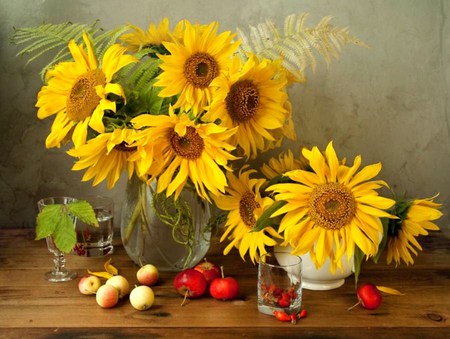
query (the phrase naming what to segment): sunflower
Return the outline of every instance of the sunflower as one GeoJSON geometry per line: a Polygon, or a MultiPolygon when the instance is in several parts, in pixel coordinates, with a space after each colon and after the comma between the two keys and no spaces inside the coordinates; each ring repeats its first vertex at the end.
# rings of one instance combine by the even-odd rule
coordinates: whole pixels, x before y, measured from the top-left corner
{"type": "Polygon", "coordinates": [[[116,103],[107,99],[107,94],[113,94],[125,98],[121,85],[111,82],[113,75],[123,67],[138,60],[134,56],[124,55],[125,48],[117,44],[113,45],[106,50],[102,60],[102,67],[98,68],[98,62],[94,54],[92,44],[87,35],[83,33],[83,37],[87,50],[86,52],[81,44],[79,47],[73,39],[68,45],[70,52],[74,58],[74,62],[62,62],[47,72],[48,85],[42,87],[38,95],[38,99],[36,105],[39,109],[37,114],[39,119],[43,119],[56,114],[50,133],[46,140],[46,148],[59,147],[68,134],[72,132],[72,140],[76,148],[86,142],[88,130],[88,126],[99,133],[104,133],[104,126],[102,121],[105,110],[116,111],[116,103]]]}
{"type": "Polygon", "coordinates": [[[442,206],[433,201],[433,197],[427,199],[416,199],[412,201],[401,201],[397,202],[394,208],[394,213],[400,218],[396,220],[390,220],[388,231],[387,256],[387,263],[390,264],[394,259],[396,266],[403,260],[408,265],[414,263],[411,253],[418,255],[417,250],[423,250],[416,238],[420,235],[428,235],[428,230],[439,230],[439,227],[431,221],[439,219],[443,214],[438,209],[442,206]]]}
{"type": "Polygon", "coordinates": [[[256,224],[256,220],[260,217],[264,210],[270,206],[274,201],[268,197],[260,197],[261,186],[265,184],[266,179],[249,178],[255,171],[242,168],[237,178],[231,171],[227,173],[229,185],[226,189],[226,195],[214,196],[213,198],[218,208],[225,211],[229,211],[225,227],[225,231],[220,240],[221,242],[227,238],[231,241],[224,251],[225,256],[234,247],[238,248],[242,259],[248,253],[253,263],[257,262],[259,257],[266,253],[265,246],[273,246],[277,244],[275,238],[282,238],[271,225],[260,231],[254,232],[252,231],[256,224]]]}
{"type": "Polygon", "coordinates": [[[169,22],[168,18],[164,18],[159,24],[157,28],[154,23],[150,23],[146,33],[139,27],[133,25],[129,25],[135,32],[124,34],[119,38],[127,45],[127,49],[132,52],[136,52],[144,47],[149,46],[159,46],[166,42],[172,42],[179,41],[182,36],[182,28],[184,24],[184,21],[180,21],[176,26],[173,33],[170,32],[169,22]]]}
{"type": "Polygon", "coordinates": [[[297,169],[305,169],[306,167],[305,161],[294,158],[293,152],[289,149],[285,152],[281,152],[277,158],[274,157],[270,158],[268,162],[262,165],[261,171],[268,180],[272,179],[286,172],[297,169]]]}
{"type": "Polygon", "coordinates": [[[149,139],[141,138],[135,142],[139,152],[147,152],[145,145],[146,140],[152,140],[155,160],[161,162],[155,166],[146,166],[151,171],[156,169],[156,173],[146,173],[153,178],[157,177],[157,193],[162,193],[165,189],[167,198],[174,193],[177,199],[189,179],[194,185],[199,196],[204,199],[210,201],[207,191],[217,195],[221,192],[225,192],[225,188],[227,184],[226,177],[223,170],[232,170],[227,165],[228,161],[237,159],[229,153],[235,148],[225,141],[236,131],[223,128],[213,123],[197,124],[188,118],[188,114],[175,115],[171,106],[168,115],[142,115],[131,120],[135,128],[146,128],[143,133],[149,133],[149,139]]]}
{"type": "Polygon", "coordinates": [[[94,187],[104,180],[107,180],[107,187],[112,189],[123,171],[127,170],[129,180],[135,171],[135,163],[128,160],[130,156],[136,151],[135,147],[129,146],[131,142],[131,136],[137,132],[130,129],[115,129],[114,132],[101,134],[90,140],[85,144],[77,148],[73,148],[66,153],[79,159],[72,168],[72,170],[82,170],[88,168],[83,176],[82,181],[88,181],[94,178],[93,185],[94,187]]]}
{"type": "Polygon", "coordinates": [[[231,42],[234,36],[228,31],[222,33],[216,36],[218,24],[213,22],[207,26],[196,25],[192,25],[186,20],[183,39],[183,43],[174,43],[168,42],[162,43],[171,55],[158,55],[162,61],[161,68],[163,71],[159,76],[155,86],[164,87],[159,94],[162,97],[170,97],[180,95],[174,107],[181,107],[186,111],[192,110],[195,116],[210,103],[213,95],[213,89],[210,85],[213,80],[226,71],[232,55],[237,49],[239,42],[231,42]]]}
{"type": "Polygon", "coordinates": [[[217,89],[209,111],[205,114],[204,118],[210,121],[220,120],[223,125],[229,128],[238,127],[238,131],[233,138],[232,143],[240,146],[246,157],[254,159],[259,151],[263,151],[269,148],[268,144],[276,141],[272,133],[283,127],[289,115],[285,105],[288,98],[286,91],[286,78],[281,70],[281,63],[264,59],[260,62],[256,56],[251,55],[243,66],[237,56],[234,60],[228,76],[218,78],[213,84],[217,89]]]}
{"type": "Polygon", "coordinates": [[[381,163],[369,165],[357,173],[361,163],[361,157],[357,155],[351,168],[340,164],[331,141],[327,147],[324,156],[316,146],[309,150],[305,149],[301,152],[308,159],[312,172],[301,170],[295,170],[285,173],[293,182],[271,185],[268,190],[274,191],[276,201],[281,200],[287,203],[272,215],[284,215],[280,224],[279,232],[284,232],[285,244],[289,244],[294,247],[293,253],[300,255],[309,252],[313,261],[318,268],[324,264],[325,260],[329,257],[332,264],[331,271],[335,270],[337,265],[341,268],[341,258],[346,251],[348,259],[353,255],[356,245],[368,256],[372,256],[377,253],[383,230],[380,217],[393,217],[388,213],[384,211],[394,205],[395,201],[378,195],[376,189],[388,185],[383,181],[369,181],[381,171],[381,163]]]}

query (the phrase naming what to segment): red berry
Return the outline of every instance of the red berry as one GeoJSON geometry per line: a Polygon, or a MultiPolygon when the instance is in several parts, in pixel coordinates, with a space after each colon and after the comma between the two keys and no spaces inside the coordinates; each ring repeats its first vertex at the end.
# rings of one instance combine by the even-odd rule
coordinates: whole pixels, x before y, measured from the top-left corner
{"type": "Polygon", "coordinates": [[[307,315],[307,311],[306,309],[302,309],[300,313],[299,314],[298,318],[301,319],[306,317],[307,315]]]}
{"type": "Polygon", "coordinates": [[[291,321],[291,316],[283,311],[278,311],[276,310],[272,312],[278,320],[283,322],[287,322],[291,321]]]}
{"type": "Polygon", "coordinates": [[[282,299],[278,299],[278,301],[277,301],[279,305],[279,306],[284,308],[289,307],[290,303],[290,301],[288,300],[282,299]]]}

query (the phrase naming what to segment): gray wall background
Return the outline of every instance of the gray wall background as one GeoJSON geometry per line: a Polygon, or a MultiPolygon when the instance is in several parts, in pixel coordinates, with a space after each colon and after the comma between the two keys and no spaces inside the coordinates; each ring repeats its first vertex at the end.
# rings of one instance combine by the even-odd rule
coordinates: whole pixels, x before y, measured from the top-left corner
{"type": "MultiPolygon", "coordinates": [[[[438,201],[444,204],[443,211],[446,215],[437,223],[443,228],[450,228],[450,111],[449,107],[450,67],[450,46],[449,25],[450,1],[446,0],[220,0],[132,0],[128,1],[72,0],[0,0],[0,65],[1,69],[0,132],[2,155],[0,159],[0,227],[33,227],[36,213],[35,203],[39,198],[50,195],[105,194],[114,197],[118,217],[126,183],[124,176],[114,190],[108,190],[104,184],[92,189],[90,183],[81,183],[82,172],[71,172],[72,159],[61,150],[46,150],[44,142],[53,119],[38,121],[34,107],[37,93],[42,85],[38,75],[42,63],[34,63],[24,69],[24,61],[14,57],[19,48],[8,43],[14,27],[28,27],[46,22],[59,23],[67,21],[90,23],[97,19],[101,20],[100,26],[107,29],[129,22],[146,29],[150,22],[158,22],[166,15],[172,24],[184,18],[204,24],[214,20],[220,21],[220,30],[233,30],[271,18],[281,26],[285,17],[290,13],[310,12],[309,24],[313,27],[324,15],[332,15],[334,25],[349,26],[353,34],[371,46],[369,50],[352,46],[344,49],[342,57],[328,68],[322,61],[315,73],[308,72],[309,82],[290,89],[299,141],[284,145],[297,150],[300,144],[324,147],[332,139],[340,157],[352,158],[362,153],[364,165],[381,161],[384,167],[379,177],[386,180],[397,193],[417,197],[428,197],[440,192],[438,201]]],[[[264,159],[279,152],[266,153],[264,159]]]]}

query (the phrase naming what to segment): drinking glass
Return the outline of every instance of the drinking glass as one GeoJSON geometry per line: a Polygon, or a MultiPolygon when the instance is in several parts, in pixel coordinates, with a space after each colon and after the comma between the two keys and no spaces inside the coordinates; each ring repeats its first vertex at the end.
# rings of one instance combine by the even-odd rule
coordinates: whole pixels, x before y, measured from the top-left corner
{"type": "MultiPolygon", "coordinates": [[[[53,263],[54,261],[54,267],[52,271],[46,272],[44,276],[46,280],[53,282],[60,282],[74,280],[77,276],[77,272],[69,270],[65,267],[65,260],[64,253],[59,250],[56,246],[52,237],[46,237],[46,241],[48,249],[54,256],[53,263]]],[[[55,204],[67,204],[76,201],[76,199],[71,197],[48,197],[42,199],[37,202],[39,212],[41,212],[44,207],[48,205],[55,204]]]]}
{"type": "Polygon", "coordinates": [[[289,314],[296,314],[300,311],[302,298],[301,275],[302,261],[300,257],[284,252],[273,252],[261,256],[258,267],[258,280],[257,284],[258,300],[258,310],[262,313],[272,315],[275,310],[279,311],[283,311],[289,314]]]}
{"type": "Polygon", "coordinates": [[[113,199],[105,196],[96,195],[92,196],[87,196],[79,197],[79,200],[84,200],[88,202],[94,210],[98,223],[98,227],[87,224],[76,218],[75,228],[77,236],[77,242],[74,248],[73,253],[80,256],[93,257],[98,257],[107,255],[113,253],[113,227],[114,205],[113,199]]]}

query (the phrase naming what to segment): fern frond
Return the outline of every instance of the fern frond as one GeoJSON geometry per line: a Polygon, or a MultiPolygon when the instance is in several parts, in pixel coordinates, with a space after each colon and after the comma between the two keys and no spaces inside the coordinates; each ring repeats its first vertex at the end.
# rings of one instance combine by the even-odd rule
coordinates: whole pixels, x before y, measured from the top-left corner
{"type": "Polygon", "coordinates": [[[160,60],[156,58],[146,57],[148,55],[155,52],[152,48],[145,48],[134,55],[141,60],[135,64],[131,64],[121,70],[120,76],[127,85],[135,91],[140,92],[149,86],[159,72],[160,60]]]}
{"type": "Polygon", "coordinates": [[[304,71],[309,67],[314,71],[317,64],[317,55],[321,56],[324,61],[329,65],[333,59],[338,59],[342,51],[343,46],[350,44],[367,47],[363,42],[350,35],[348,28],[344,27],[336,27],[331,24],[332,16],[327,16],[321,19],[314,28],[310,28],[306,27],[306,21],[308,17],[309,13],[289,14],[284,21],[283,33],[277,29],[274,23],[269,20],[256,26],[249,26],[250,34],[250,38],[241,30],[237,30],[241,42],[240,49],[238,53],[242,56],[248,53],[253,53],[261,57],[268,57],[271,59],[282,58],[284,67],[294,75],[299,75],[299,79],[303,78],[304,71]]]}
{"type": "Polygon", "coordinates": [[[55,64],[62,61],[69,59],[70,55],[67,46],[69,41],[74,40],[79,44],[82,39],[82,33],[86,32],[91,35],[95,34],[100,29],[96,27],[97,21],[91,25],[67,22],[60,24],[44,24],[35,27],[21,28],[14,28],[14,32],[10,39],[11,43],[18,45],[26,45],[16,54],[19,56],[24,56],[28,57],[26,65],[35,60],[52,51],[54,55],[49,63],[44,67],[40,73],[42,79],[44,80],[45,72],[55,64]]]}
{"type": "Polygon", "coordinates": [[[116,28],[112,30],[106,31],[101,34],[94,37],[93,40],[93,44],[96,49],[96,55],[100,61],[106,50],[111,46],[117,42],[120,36],[130,29],[129,25],[124,25],[116,28]]]}
{"type": "Polygon", "coordinates": [[[68,22],[61,24],[44,24],[36,27],[22,28],[15,28],[15,31],[10,39],[11,43],[19,45],[24,44],[28,45],[17,53],[18,56],[32,54],[31,59],[36,59],[36,56],[40,56],[45,53],[55,48],[66,48],[69,41],[73,39],[80,42],[83,31],[92,31],[94,25],[76,24],[68,22]]]}

